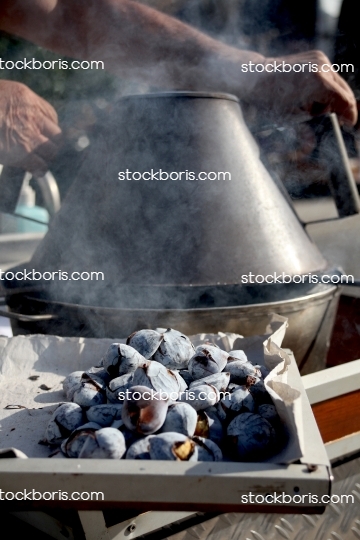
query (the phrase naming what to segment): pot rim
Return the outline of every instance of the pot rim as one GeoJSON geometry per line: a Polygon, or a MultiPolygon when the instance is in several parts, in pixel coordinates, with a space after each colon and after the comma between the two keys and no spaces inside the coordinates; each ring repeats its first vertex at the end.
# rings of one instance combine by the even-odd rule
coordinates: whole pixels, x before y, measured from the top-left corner
{"type": "Polygon", "coordinates": [[[196,91],[192,91],[175,91],[157,92],[153,92],[141,94],[130,94],[122,96],[118,101],[118,103],[124,100],[130,99],[163,98],[200,98],[219,99],[223,99],[239,103],[239,99],[235,95],[227,93],[219,92],[196,91]]]}
{"type": "Polygon", "coordinates": [[[23,293],[26,298],[36,303],[45,304],[51,309],[51,307],[61,307],[73,309],[103,311],[109,313],[133,313],[145,314],[150,313],[165,314],[176,313],[183,314],[187,313],[192,314],[213,313],[217,313],[225,310],[227,313],[241,309],[252,310],[250,309],[274,308],[290,306],[292,303],[297,307],[301,304],[319,300],[320,301],[334,295],[339,288],[337,285],[329,285],[326,289],[318,292],[305,295],[295,298],[271,302],[252,304],[242,304],[234,306],[207,307],[195,308],[169,308],[165,309],[153,308],[121,308],[81,304],[57,301],[31,297],[29,293],[23,293]]]}

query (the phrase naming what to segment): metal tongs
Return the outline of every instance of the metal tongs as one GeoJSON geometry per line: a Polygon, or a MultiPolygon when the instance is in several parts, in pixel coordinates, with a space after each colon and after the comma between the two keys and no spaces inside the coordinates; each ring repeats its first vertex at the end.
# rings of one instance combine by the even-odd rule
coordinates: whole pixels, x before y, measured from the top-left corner
{"type": "MultiPolygon", "coordinates": [[[[331,218],[303,223],[304,227],[308,225],[324,222],[333,221],[338,219],[356,215],[360,213],[360,200],[356,183],[353,176],[347,151],[344,140],[342,131],[336,113],[331,113],[314,118],[307,123],[311,125],[317,141],[317,145],[312,157],[315,161],[325,164],[328,171],[328,182],[331,193],[337,208],[338,218],[331,218]]],[[[284,185],[275,174],[273,178],[278,187],[293,209],[292,200],[284,185]]],[[[283,130],[291,126],[289,125],[282,126],[274,124],[255,129],[255,133],[268,130],[283,130]]],[[[355,279],[354,282],[342,283],[342,286],[360,287],[360,279],[355,279]]]]}
{"type": "Polygon", "coordinates": [[[360,201],[356,183],[353,176],[344,140],[338,119],[336,113],[331,113],[312,121],[312,125],[316,136],[318,140],[318,148],[317,152],[320,161],[325,161],[329,166],[330,171],[329,182],[331,193],[335,201],[338,213],[340,218],[358,214],[360,213],[360,201]]]}

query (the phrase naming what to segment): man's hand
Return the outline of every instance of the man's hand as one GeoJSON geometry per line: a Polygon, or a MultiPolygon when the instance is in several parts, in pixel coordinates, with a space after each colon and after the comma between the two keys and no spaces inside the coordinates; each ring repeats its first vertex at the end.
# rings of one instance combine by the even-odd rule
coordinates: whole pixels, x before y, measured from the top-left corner
{"type": "Polygon", "coordinates": [[[48,162],[56,155],[61,130],[58,125],[57,114],[52,106],[21,83],[1,80],[0,85],[0,164],[18,166],[30,172],[42,175],[48,170],[48,162]]]}
{"type": "Polygon", "coordinates": [[[246,96],[246,100],[270,111],[271,115],[282,118],[294,115],[301,119],[307,119],[312,116],[316,116],[330,112],[336,112],[341,122],[353,125],[357,119],[357,107],[354,94],[346,82],[336,73],[330,70],[331,62],[322,51],[310,51],[293,55],[276,58],[266,58],[264,64],[266,69],[270,70],[276,61],[277,65],[284,63],[293,66],[296,64],[303,66],[303,71],[296,72],[292,70],[285,73],[265,71],[261,73],[250,95],[246,96]],[[323,68],[330,71],[322,71],[323,68]]]}

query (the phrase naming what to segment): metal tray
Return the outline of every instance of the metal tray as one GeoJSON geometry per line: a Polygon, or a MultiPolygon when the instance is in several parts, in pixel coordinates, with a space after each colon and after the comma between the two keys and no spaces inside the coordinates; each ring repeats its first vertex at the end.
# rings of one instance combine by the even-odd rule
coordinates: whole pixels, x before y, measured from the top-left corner
{"type": "Polygon", "coordinates": [[[260,512],[323,513],[327,500],[321,501],[321,497],[329,495],[331,486],[330,464],[305,391],[301,379],[294,356],[290,353],[291,359],[288,377],[289,384],[301,392],[303,427],[305,443],[304,454],[299,463],[288,465],[261,463],[234,463],[230,462],[214,463],[200,462],[196,463],[125,460],[62,460],[38,458],[22,459],[6,458],[0,460],[0,489],[16,493],[34,489],[39,492],[104,492],[104,501],[71,501],[67,500],[45,501],[2,501],[2,507],[31,508],[36,509],[48,507],[86,509],[102,509],[111,507],[134,508],[140,511],[159,510],[209,512],[260,512]],[[250,493],[254,495],[278,494],[283,493],[290,495],[305,496],[302,502],[293,502],[289,504],[245,504],[241,497],[250,493]],[[310,504],[308,494],[318,497],[318,503],[310,504]]]}

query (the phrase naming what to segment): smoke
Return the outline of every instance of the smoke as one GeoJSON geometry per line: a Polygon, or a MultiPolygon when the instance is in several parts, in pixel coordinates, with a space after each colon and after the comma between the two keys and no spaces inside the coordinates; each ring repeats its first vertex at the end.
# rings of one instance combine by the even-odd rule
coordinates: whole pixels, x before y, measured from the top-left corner
{"type": "Polygon", "coordinates": [[[257,149],[241,117],[238,105],[234,100],[177,94],[123,98],[99,129],[96,140],[84,153],[83,165],[48,233],[32,259],[32,263],[38,271],[103,271],[106,281],[89,282],[59,281],[51,284],[51,293],[55,299],[74,303],[115,307],[179,308],[199,305],[199,298],[206,305],[226,305],[234,291],[212,292],[218,285],[229,286],[239,283],[241,275],[250,271],[263,275],[275,271],[296,274],[325,267],[325,262],[307,238],[291,209],[259,161],[257,149]],[[128,170],[141,172],[161,169],[168,171],[231,171],[231,181],[159,181],[118,181],[118,171],[128,170]]]}
{"type": "MultiPolygon", "coordinates": [[[[256,145],[247,130],[236,103],[230,99],[198,98],[171,96],[125,98],[113,105],[106,95],[105,111],[97,111],[96,121],[80,126],[75,136],[79,138],[89,134],[90,145],[81,152],[81,166],[73,173],[74,179],[61,208],[31,262],[31,266],[40,271],[103,271],[106,280],[97,282],[59,281],[51,283],[46,292],[50,301],[105,308],[103,314],[115,325],[119,313],[111,312],[111,308],[129,310],[121,312],[123,328],[127,325],[128,333],[149,323],[141,312],[142,308],[171,310],[236,305],[279,299],[278,290],[238,287],[239,277],[250,272],[264,274],[276,271],[297,274],[322,269],[326,263],[304,232],[291,209],[260,162],[256,145]],[[230,171],[232,180],[228,182],[194,181],[118,181],[118,172],[128,169],[142,172],[161,168],[166,171],[230,171]]],[[[191,1],[186,8],[176,2],[176,15],[228,43],[239,46],[249,46],[251,40],[239,29],[240,13],[237,2],[204,2],[198,7],[191,1]]],[[[128,92],[144,93],[155,83],[160,89],[167,78],[168,64],[160,62],[155,66],[124,69],[125,77],[131,73],[132,80],[125,83],[116,78],[116,97],[128,92]]],[[[104,329],[100,318],[89,308],[83,316],[95,335],[102,335],[104,329]]],[[[77,105],[75,97],[67,104],[69,127],[77,105]]],[[[176,315],[167,314],[168,324],[176,326],[176,315]]],[[[64,317],[74,315],[76,308],[62,311],[64,317]]],[[[85,72],[80,84],[88,84],[85,72]]],[[[281,290],[281,299],[289,293],[281,290]]]]}

